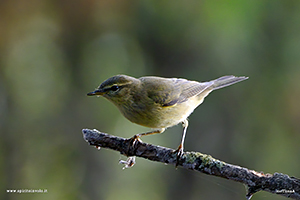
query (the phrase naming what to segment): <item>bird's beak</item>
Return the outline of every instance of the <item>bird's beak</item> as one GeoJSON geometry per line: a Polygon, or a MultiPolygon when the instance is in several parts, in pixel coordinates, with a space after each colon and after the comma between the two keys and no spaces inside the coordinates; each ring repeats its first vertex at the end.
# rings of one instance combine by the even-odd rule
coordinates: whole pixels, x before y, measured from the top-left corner
{"type": "Polygon", "coordinates": [[[87,94],[89,96],[99,95],[103,95],[104,94],[103,90],[99,89],[96,89],[96,90],[87,94]]]}

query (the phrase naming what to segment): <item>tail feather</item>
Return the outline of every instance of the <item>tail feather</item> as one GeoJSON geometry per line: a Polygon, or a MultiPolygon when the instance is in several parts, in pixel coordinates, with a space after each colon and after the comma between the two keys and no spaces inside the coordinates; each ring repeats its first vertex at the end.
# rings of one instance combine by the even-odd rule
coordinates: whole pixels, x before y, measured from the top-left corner
{"type": "Polygon", "coordinates": [[[232,75],[228,75],[230,76],[224,76],[217,79],[210,81],[213,82],[212,89],[213,87],[213,90],[219,89],[225,87],[226,87],[239,82],[245,80],[249,78],[244,76],[238,77],[232,75]]]}

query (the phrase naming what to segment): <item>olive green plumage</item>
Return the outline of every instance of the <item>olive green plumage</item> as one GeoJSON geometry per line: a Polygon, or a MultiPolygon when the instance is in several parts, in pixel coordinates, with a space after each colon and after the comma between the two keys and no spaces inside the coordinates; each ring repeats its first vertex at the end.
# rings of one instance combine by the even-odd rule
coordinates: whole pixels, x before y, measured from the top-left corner
{"type": "Polygon", "coordinates": [[[248,79],[248,77],[237,77],[232,75],[224,76],[214,80],[206,82],[189,81],[189,80],[178,78],[165,78],[150,76],[141,77],[137,79],[126,75],[116,75],[103,82],[95,91],[88,93],[89,96],[94,95],[101,95],[109,100],[116,105],[123,115],[129,120],[134,123],[148,127],[157,129],[158,130],[136,135],[135,138],[145,135],[164,132],[163,131],[167,128],[183,122],[184,127],[184,131],[181,145],[178,150],[182,153],[185,134],[186,129],[188,125],[187,118],[203,101],[208,94],[214,90],[222,88],[239,82],[248,79]]]}
{"type": "Polygon", "coordinates": [[[226,76],[207,82],[202,83],[194,81],[190,81],[185,79],[169,78],[165,78],[150,76],[137,79],[126,75],[118,75],[110,78],[103,82],[96,91],[88,94],[91,95],[101,95],[103,96],[115,104],[126,118],[132,122],[148,127],[155,128],[165,128],[176,125],[186,119],[198,105],[202,103],[203,99],[213,90],[228,86],[243,80],[247,79],[247,77],[226,76]]]}

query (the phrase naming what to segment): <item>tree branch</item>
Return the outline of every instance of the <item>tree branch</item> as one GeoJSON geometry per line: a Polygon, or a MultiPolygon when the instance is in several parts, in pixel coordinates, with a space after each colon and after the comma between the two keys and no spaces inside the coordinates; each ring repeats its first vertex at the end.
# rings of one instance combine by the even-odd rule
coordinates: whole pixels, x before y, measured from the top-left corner
{"type": "MultiPolygon", "coordinates": [[[[248,189],[246,197],[249,200],[253,194],[261,190],[277,194],[294,199],[300,199],[300,179],[280,173],[266,174],[245,168],[236,165],[232,165],[216,159],[208,155],[197,152],[184,152],[182,156],[179,160],[179,166],[188,169],[198,171],[203,173],[228,179],[245,184],[248,189]]],[[[91,145],[98,147],[108,148],[117,151],[127,156],[136,156],[163,163],[176,165],[177,153],[172,149],[153,145],[141,142],[142,141],[136,141],[134,145],[131,144],[129,139],[113,136],[97,131],[98,130],[83,129],[82,131],[84,139],[91,145]]]]}

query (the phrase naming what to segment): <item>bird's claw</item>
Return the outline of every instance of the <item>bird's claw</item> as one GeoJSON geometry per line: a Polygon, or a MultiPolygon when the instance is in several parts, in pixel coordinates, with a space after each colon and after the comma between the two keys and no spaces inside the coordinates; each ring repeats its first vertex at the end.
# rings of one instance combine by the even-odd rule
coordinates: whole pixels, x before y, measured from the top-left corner
{"type": "Polygon", "coordinates": [[[136,143],[136,141],[142,142],[140,138],[139,134],[135,135],[134,136],[130,138],[130,146],[134,146],[136,143]]]}
{"type": "Polygon", "coordinates": [[[183,149],[182,145],[180,145],[177,150],[174,151],[175,154],[176,152],[176,163],[175,167],[177,168],[179,164],[179,160],[180,160],[184,152],[183,153],[183,149]]]}
{"type": "Polygon", "coordinates": [[[133,137],[129,138],[129,143],[128,148],[126,154],[127,155],[129,155],[130,149],[135,146],[136,142],[139,141],[137,142],[142,142],[140,138],[139,134],[135,135],[133,137]]]}

